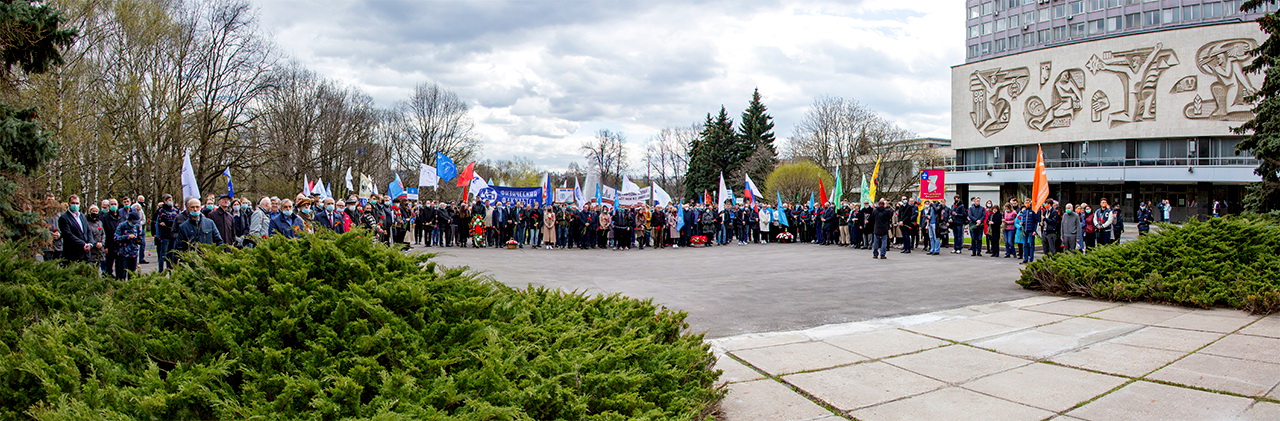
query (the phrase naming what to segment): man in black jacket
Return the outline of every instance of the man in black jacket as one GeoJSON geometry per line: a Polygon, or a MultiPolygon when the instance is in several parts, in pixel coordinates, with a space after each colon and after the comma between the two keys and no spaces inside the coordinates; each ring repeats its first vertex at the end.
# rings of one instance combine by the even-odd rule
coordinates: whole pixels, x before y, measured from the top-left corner
{"type": "Polygon", "coordinates": [[[873,258],[887,259],[887,254],[889,238],[888,238],[894,212],[887,204],[885,200],[881,199],[875,208],[871,212],[871,225],[873,237],[872,246],[873,258]]]}
{"type": "Polygon", "coordinates": [[[963,248],[964,242],[964,234],[966,226],[968,222],[968,209],[962,200],[960,196],[955,196],[954,200],[954,204],[951,211],[950,227],[955,241],[952,254],[959,254],[963,248]]]}
{"type": "Polygon", "coordinates": [[[900,234],[902,237],[902,253],[907,254],[911,253],[914,247],[915,231],[917,227],[918,219],[918,208],[915,199],[904,203],[898,208],[900,234]]]}
{"type": "Polygon", "coordinates": [[[87,254],[95,245],[88,230],[88,222],[81,210],[80,198],[76,195],[72,195],[68,198],[69,210],[58,217],[57,228],[60,232],[63,243],[63,253],[62,258],[66,261],[87,261],[87,254]]]}

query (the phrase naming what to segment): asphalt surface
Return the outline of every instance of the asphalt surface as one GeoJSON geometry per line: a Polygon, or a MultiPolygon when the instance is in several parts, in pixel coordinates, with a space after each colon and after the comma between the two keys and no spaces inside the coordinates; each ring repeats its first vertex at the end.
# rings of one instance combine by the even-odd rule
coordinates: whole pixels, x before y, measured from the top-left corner
{"type": "Polygon", "coordinates": [[[413,247],[412,252],[442,253],[434,260],[447,267],[465,266],[512,287],[542,286],[600,294],[618,293],[635,298],[651,298],[660,305],[687,312],[692,331],[714,338],[753,333],[802,329],[816,326],[930,312],[1036,296],[1014,283],[1019,275],[1019,259],[954,255],[945,250],[941,256],[928,256],[919,250],[907,255],[891,249],[887,260],[872,260],[871,251],[809,244],[734,245],[705,248],[653,249],[621,251],[605,250],[580,250],[436,248],[413,247]]]}

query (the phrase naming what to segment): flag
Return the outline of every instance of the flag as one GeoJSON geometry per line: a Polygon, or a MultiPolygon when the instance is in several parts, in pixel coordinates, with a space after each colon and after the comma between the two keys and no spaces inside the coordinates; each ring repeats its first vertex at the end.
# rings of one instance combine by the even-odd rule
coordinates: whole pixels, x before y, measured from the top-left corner
{"type": "Polygon", "coordinates": [[[595,203],[598,205],[603,204],[602,199],[602,184],[597,183],[595,186],[596,187],[595,192],[595,203]]]}
{"type": "Polygon", "coordinates": [[[1038,155],[1035,167],[1035,172],[1033,180],[1033,190],[1032,194],[1033,198],[1033,211],[1039,211],[1048,198],[1049,194],[1049,186],[1047,178],[1047,173],[1044,161],[1042,148],[1038,146],[1038,155]]]}
{"type": "Polygon", "coordinates": [[[843,194],[844,194],[842,180],[839,167],[838,166],[836,170],[835,181],[835,186],[830,198],[831,202],[835,205],[839,205],[841,202],[843,194]]]}
{"type": "Polygon", "coordinates": [[[655,205],[662,206],[670,205],[671,200],[671,196],[663,189],[655,183],[650,185],[651,191],[651,196],[654,201],[655,205]]]}
{"type": "Polygon", "coordinates": [[[478,174],[475,174],[473,178],[471,183],[469,184],[468,189],[472,195],[478,196],[483,190],[490,188],[489,183],[485,180],[478,174]]]}
{"type": "Polygon", "coordinates": [[[827,192],[822,179],[819,176],[819,203],[823,205],[829,203],[828,200],[827,192]]]}
{"type": "Polygon", "coordinates": [[[440,178],[437,174],[437,169],[424,163],[420,165],[420,170],[419,174],[418,187],[431,186],[433,189],[438,188],[440,178]]]}
{"type": "Polygon", "coordinates": [[[436,161],[437,176],[447,182],[452,180],[458,176],[457,168],[453,161],[442,153],[437,152],[436,161]]]}
{"type": "Polygon", "coordinates": [[[613,191],[613,205],[615,209],[620,205],[619,194],[619,190],[615,189],[613,191]]]}
{"type": "Polygon", "coordinates": [[[345,185],[348,191],[350,192],[355,190],[353,186],[353,182],[352,169],[353,168],[349,167],[346,173],[345,178],[345,185]]]}
{"type": "Polygon", "coordinates": [[[763,199],[763,193],[750,178],[748,173],[745,176],[744,195],[750,197],[754,200],[754,198],[758,198],[763,199]]]}
{"type": "Polygon", "coordinates": [[[228,166],[222,173],[223,176],[227,177],[227,185],[228,191],[227,195],[234,198],[235,194],[232,181],[232,177],[228,166]]]}
{"type": "Polygon", "coordinates": [[[811,209],[815,207],[815,197],[813,192],[811,191],[810,197],[809,200],[809,208],[811,208],[811,209]]]}
{"type": "Polygon", "coordinates": [[[777,196],[777,205],[775,209],[775,219],[783,226],[789,226],[789,223],[783,209],[783,203],[780,195],[780,191],[776,192],[777,196]]]}
{"type": "Polygon", "coordinates": [[[575,201],[580,209],[586,206],[584,194],[580,186],[579,179],[575,176],[575,183],[574,187],[575,201]]]}
{"type": "Polygon", "coordinates": [[[861,180],[860,195],[860,201],[866,202],[870,202],[870,192],[869,185],[865,176],[863,173],[861,180]]]}
{"type": "Polygon", "coordinates": [[[312,194],[320,194],[323,198],[324,192],[324,188],[325,184],[322,179],[318,179],[312,186],[312,191],[311,189],[312,194]]]}
{"type": "Polygon", "coordinates": [[[331,198],[333,197],[331,189],[333,183],[329,183],[325,185],[323,198],[331,198]]]}
{"type": "Polygon", "coordinates": [[[184,156],[183,164],[180,177],[182,186],[183,196],[186,198],[200,198],[200,193],[189,155],[189,151],[187,151],[184,156]]]}
{"type": "Polygon", "coordinates": [[[880,178],[881,158],[878,158],[875,167],[874,167],[872,179],[870,181],[870,188],[869,193],[871,202],[875,202],[878,188],[880,183],[880,178]]]}
{"type": "Polygon", "coordinates": [[[358,193],[360,198],[368,199],[374,192],[374,184],[371,178],[365,174],[361,173],[360,176],[360,184],[358,193]]]}
{"type": "Polygon", "coordinates": [[[724,180],[723,174],[721,171],[719,182],[719,189],[717,197],[719,202],[717,206],[719,210],[724,210],[725,208],[724,202],[727,200],[733,200],[733,196],[732,191],[728,189],[724,180]]]}
{"type": "Polygon", "coordinates": [[[474,175],[474,169],[475,163],[474,161],[467,165],[458,178],[457,186],[468,186],[471,182],[474,175]]]}
{"type": "Polygon", "coordinates": [[[396,172],[395,178],[388,186],[387,192],[393,199],[401,197],[407,196],[407,192],[405,191],[403,183],[399,174],[396,172]]]}
{"type": "Polygon", "coordinates": [[[625,193],[640,192],[640,187],[629,179],[629,177],[624,177],[622,183],[622,189],[621,191],[625,193]]]}
{"type": "Polygon", "coordinates": [[[544,178],[542,189],[543,199],[543,206],[552,206],[554,198],[553,197],[553,187],[551,183],[550,173],[546,172],[544,178]]]}
{"type": "Polygon", "coordinates": [[[304,182],[302,188],[302,196],[310,196],[312,183],[309,181],[309,177],[304,174],[304,182]]]}
{"type": "Polygon", "coordinates": [[[683,208],[682,203],[678,206],[677,215],[677,227],[676,225],[677,231],[683,230],[684,222],[684,212],[683,208]]]}

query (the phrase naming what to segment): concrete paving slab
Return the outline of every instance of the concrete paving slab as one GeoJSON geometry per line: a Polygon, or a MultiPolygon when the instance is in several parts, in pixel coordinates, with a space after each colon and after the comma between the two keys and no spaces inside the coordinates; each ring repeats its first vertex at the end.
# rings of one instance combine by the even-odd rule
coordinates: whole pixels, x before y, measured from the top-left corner
{"type": "Polygon", "coordinates": [[[1055,412],[1064,411],[1107,392],[1125,383],[1128,379],[1047,364],[1032,364],[1008,371],[979,379],[962,385],[962,387],[1027,405],[1055,412]]]}
{"type": "Polygon", "coordinates": [[[1196,421],[1223,419],[1231,419],[1245,412],[1253,402],[1249,399],[1142,381],[1138,381],[1066,414],[1072,416],[1092,421],[1110,421],[1115,420],[1138,421],[1177,421],[1181,420],[1196,421]]]}
{"type": "Polygon", "coordinates": [[[1054,415],[1052,412],[1000,399],[955,387],[950,387],[909,398],[855,411],[850,414],[860,420],[870,421],[971,419],[976,420],[1041,420],[1054,415]]]}
{"type": "Polygon", "coordinates": [[[865,407],[923,393],[946,386],[945,383],[878,361],[864,363],[816,372],[796,374],[784,377],[784,380],[824,402],[841,410],[846,411],[865,407]]]}
{"type": "Polygon", "coordinates": [[[722,370],[719,380],[720,384],[736,383],[761,379],[765,378],[764,375],[728,356],[723,355],[718,358],[715,369],[722,370]]]}
{"type": "Polygon", "coordinates": [[[1083,342],[1081,338],[1070,336],[1049,333],[1034,329],[1017,332],[973,342],[972,345],[1010,355],[1040,360],[1088,345],[1093,342],[1083,342]]]}
{"type": "Polygon", "coordinates": [[[1122,305],[1120,303],[1088,299],[1073,298],[1039,305],[1024,307],[1024,309],[1071,316],[1079,316],[1104,310],[1116,307],[1122,305]]]}
{"type": "Polygon", "coordinates": [[[985,315],[974,317],[974,320],[1018,328],[1029,328],[1057,322],[1068,319],[1069,316],[1017,309],[1013,309],[985,315]]]}
{"type": "Polygon", "coordinates": [[[1272,315],[1260,319],[1240,331],[1240,333],[1258,336],[1264,336],[1274,338],[1280,338],[1280,315],[1272,315]]]}
{"type": "Polygon", "coordinates": [[[788,421],[811,420],[831,415],[830,411],[818,405],[775,380],[766,379],[733,384],[721,404],[721,411],[727,420],[771,420],[788,421]]]}
{"type": "Polygon", "coordinates": [[[1045,296],[1031,297],[1014,300],[1006,301],[1003,303],[1015,308],[1019,308],[1037,305],[1069,299],[1069,297],[1054,295],[1043,295],[1045,296]]]}
{"type": "Polygon", "coordinates": [[[1147,376],[1148,379],[1160,380],[1184,385],[1213,390],[1230,392],[1247,396],[1264,396],[1280,383],[1280,364],[1275,364],[1204,354],[1193,354],[1147,376]]]}
{"type": "Polygon", "coordinates": [[[884,362],[933,378],[951,383],[960,383],[973,379],[1027,365],[1029,361],[963,345],[954,345],[883,360],[884,362]]]}
{"type": "Polygon", "coordinates": [[[1157,324],[1177,317],[1186,313],[1185,311],[1180,311],[1161,308],[1154,308],[1146,306],[1138,306],[1130,304],[1090,314],[1091,317],[1109,320],[1147,325],[1157,324]]]}
{"type": "Polygon", "coordinates": [[[1271,421],[1280,420],[1280,404],[1261,402],[1257,402],[1236,420],[1241,421],[1271,421]]]}
{"type": "Polygon", "coordinates": [[[1107,373],[1135,377],[1143,376],[1170,363],[1187,354],[1180,352],[1109,343],[1098,343],[1086,348],[1057,356],[1052,358],[1053,362],[1073,367],[1089,369],[1107,373]]]}
{"type": "Polygon", "coordinates": [[[1223,337],[1225,334],[1218,333],[1151,326],[1108,341],[1114,343],[1175,351],[1190,352],[1198,349],[1223,337]]]}
{"type": "Polygon", "coordinates": [[[1020,329],[1012,327],[969,319],[954,319],[912,326],[904,328],[909,331],[945,339],[964,342],[1011,332],[1020,329]]]}
{"type": "Polygon", "coordinates": [[[1042,326],[1036,329],[1043,332],[1079,338],[1085,344],[1098,342],[1117,337],[1141,329],[1144,325],[1080,317],[1053,324],[1042,326]]]}
{"type": "Polygon", "coordinates": [[[1245,335],[1236,334],[1227,336],[1203,349],[1201,353],[1265,362],[1276,364],[1280,364],[1280,339],[1245,335]]]}
{"type": "Polygon", "coordinates": [[[787,344],[811,341],[811,338],[798,333],[767,333],[765,334],[749,334],[726,338],[714,339],[708,341],[713,347],[726,352],[755,348],[759,348],[787,344]]]}
{"type": "Polygon", "coordinates": [[[761,348],[756,348],[731,352],[731,354],[740,358],[744,361],[772,375],[780,375],[821,369],[863,361],[869,358],[854,353],[824,342],[804,342],[761,348]]]}
{"type": "Polygon", "coordinates": [[[948,345],[949,342],[897,329],[890,329],[866,333],[833,337],[823,340],[825,342],[870,358],[883,358],[948,345]]]}
{"type": "Polygon", "coordinates": [[[1257,317],[1241,317],[1232,313],[1218,313],[1219,315],[1212,315],[1206,312],[1192,312],[1155,324],[1159,326],[1224,333],[1233,332],[1254,321],[1257,317]]]}

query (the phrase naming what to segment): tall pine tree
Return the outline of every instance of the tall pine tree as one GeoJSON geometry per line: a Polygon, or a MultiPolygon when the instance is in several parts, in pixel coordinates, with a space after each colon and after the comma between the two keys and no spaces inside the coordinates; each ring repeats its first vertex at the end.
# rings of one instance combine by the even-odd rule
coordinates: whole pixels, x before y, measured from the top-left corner
{"type": "Polygon", "coordinates": [[[703,130],[691,144],[688,170],[685,181],[685,198],[694,201],[703,194],[703,191],[714,192],[718,189],[719,178],[722,171],[728,178],[741,163],[735,142],[738,137],[735,131],[733,120],[728,117],[726,109],[722,106],[717,116],[713,118],[710,114],[707,115],[703,130]]]}
{"type": "MultiPolygon", "coordinates": [[[[1257,102],[1253,110],[1255,117],[1234,130],[1238,133],[1253,133],[1237,145],[1238,150],[1251,152],[1260,163],[1255,173],[1262,177],[1262,181],[1249,186],[1244,205],[1247,210],[1258,212],[1268,212],[1280,210],[1280,39],[1276,39],[1280,31],[1280,21],[1274,12],[1258,19],[1259,26],[1269,36],[1259,47],[1249,52],[1255,60],[1243,69],[1248,73],[1265,73],[1264,81],[1260,89],[1245,99],[1257,102]]],[[[1265,4],[1274,4],[1277,0],[1248,0],[1242,4],[1241,11],[1253,11],[1265,4]]]]}
{"type": "MultiPolygon", "coordinates": [[[[758,87],[752,93],[752,98],[747,108],[742,114],[739,130],[739,137],[744,148],[749,148],[749,152],[742,159],[743,167],[740,172],[750,175],[753,180],[764,180],[777,164],[777,152],[774,144],[775,136],[772,131],[774,127],[771,116],[767,112],[767,108],[762,102],[758,87]]],[[[741,177],[735,177],[740,182],[741,177]]]]}

